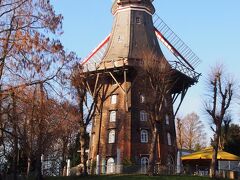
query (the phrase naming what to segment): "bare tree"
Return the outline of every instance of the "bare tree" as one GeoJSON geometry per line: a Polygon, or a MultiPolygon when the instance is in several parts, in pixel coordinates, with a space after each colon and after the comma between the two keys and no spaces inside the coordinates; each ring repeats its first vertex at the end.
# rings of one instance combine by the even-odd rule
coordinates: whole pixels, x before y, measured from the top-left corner
{"type": "Polygon", "coordinates": [[[87,173],[87,156],[86,152],[89,141],[89,136],[87,130],[87,128],[90,124],[96,111],[98,102],[101,98],[99,98],[100,94],[99,93],[102,87],[101,85],[96,84],[95,83],[94,88],[91,88],[89,84],[88,79],[89,78],[87,72],[83,72],[82,66],[78,64],[77,64],[74,69],[71,80],[76,93],[79,111],[80,139],[80,162],[82,166],[83,164],[83,174],[86,175],[87,173]]]}
{"type": "Polygon", "coordinates": [[[176,125],[177,129],[176,127],[177,135],[177,141],[178,149],[182,150],[183,149],[183,145],[185,141],[184,142],[183,133],[183,123],[181,118],[177,118],[176,125]]]}
{"type": "Polygon", "coordinates": [[[171,78],[172,73],[171,68],[167,63],[165,59],[155,59],[155,57],[153,54],[151,55],[146,56],[144,63],[144,70],[146,74],[146,83],[149,83],[152,91],[153,98],[153,102],[149,105],[150,109],[150,120],[152,136],[150,151],[149,165],[148,174],[151,175],[154,173],[154,167],[156,159],[156,151],[157,139],[159,138],[160,124],[163,119],[162,120],[163,114],[163,106],[165,98],[168,96],[173,85],[172,76],[171,78]]]}
{"type": "MultiPolygon", "coordinates": [[[[56,146],[52,138],[57,137],[58,128],[52,124],[57,123],[56,119],[61,120],[62,118],[56,115],[60,113],[54,111],[51,106],[58,107],[57,103],[52,99],[49,100],[50,91],[57,93],[56,89],[63,85],[62,80],[66,80],[66,69],[71,69],[69,62],[76,59],[75,54],[65,52],[60,41],[54,38],[62,34],[62,15],[56,14],[49,0],[2,0],[0,3],[0,148],[4,150],[0,155],[6,157],[9,155],[16,154],[16,147],[20,146],[25,148],[24,154],[28,157],[27,174],[29,173],[31,165],[36,160],[31,157],[37,157],[38,175],[38,179],[41,179],[41,161],[40,156],[56,146]],[[8,147],[13,147],[14,151],[8,147]]],[[[16,180],[16,164],[14,159],[14,175],[16,180]]],[[[64,133],[62,128],[62,134],[71,134],[69,131],[64,133]]],[[[62,116],[66,118],[69,116],[62,116]]]]}
{"type": "Polygon", "coordinates": [[[190,150],[199,150],[199,148],[201,148],[205,147],[206,142],[205,141],[206,137],[206,133],[204,131],[204,126],[202,122],[197,114],[193,112],[193,113],[186,115],[183,119],[179,119],[178,117],[177,124],[177,139],[178,145],[181,149],[182,148],[190,150]]]}
{"type": "Polygon", "coordinates": [[[182,163],[181,159],[182,155],[182,151],[184,142],[183,133],[183,123],[180,121],[183,121],[179,118],[177,118],[176,125],[177,140],[177,144],[180,158],[180,165],[179,170],[180,168],[179,172],[182,173],[182,163]]]}
{"type": "Polygon", "coordinates": [[[211,165],[211,169],[210,176],[214,179],[216,175],[217,163],[217,156],[219,148],[220,138],[222,132],[221,132],[223,121],[226,116],[228,110],[232,101],[234,85],[232,80],[231,77],[225,75],[224,72],[223,67],[218,65],[212,69],[212,71],[207,82],[209,88],[208,91],[209,92],[208,96],[205,101],[205,109],[207,113],[210,117],[213,125],[211,127],[214,133],[214,136],[212,140],[213,151],[213,155],[211,165]]]}

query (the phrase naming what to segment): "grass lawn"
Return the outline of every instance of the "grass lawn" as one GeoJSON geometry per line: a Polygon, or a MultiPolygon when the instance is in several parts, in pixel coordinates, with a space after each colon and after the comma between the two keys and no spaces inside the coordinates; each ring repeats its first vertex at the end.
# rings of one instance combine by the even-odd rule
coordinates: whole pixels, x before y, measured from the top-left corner
{"type": "Polygon", "coordinates": [[[83,179],[90,180],[104,180],[108,179],[115,180],[122,180],[120,179],[127,180],[209,180],[211,179],[206,177],[190,176],[151,176],[151,177],[143,175],[105,175],[101,176],[96,176],[78,177],[49,177],[44,179],[47,180],[79,180],[83,179]]]}

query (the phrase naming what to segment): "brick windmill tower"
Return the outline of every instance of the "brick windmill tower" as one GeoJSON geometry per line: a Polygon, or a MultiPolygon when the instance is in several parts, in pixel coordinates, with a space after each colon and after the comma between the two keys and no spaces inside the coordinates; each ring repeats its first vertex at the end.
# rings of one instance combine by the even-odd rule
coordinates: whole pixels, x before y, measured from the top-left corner
{"type": "Polygon", "coordinates": [[[199,63],[199,59],[181,39],[155,14],[155,10],[151,0],[117,0],[113,3],[112,12],[114,19],[113,26],[111,34],[86,58],[82,64],[89,84],[88,89],[93,95],[98,90],[97,110],[92,121],[92,127],[89,154],[89,164],[97,169],[96,173],[119,173],[124,172],[124,165],[131,163],[135,165],[135,171],[146,172],[146,167],[149,161],[151,141],[153,134],[149,121],[150,117],[149,106],[154,101],[151,88],[146,78],[144,63],[148,61],[154,57],[154,61],[159,61],[159,66],[163,65],[172,70],[177,80],[171,90],[165,95],[159,132],[157,139],[156,150],[156,162],[161,165],[174,168],[176,160],[176,154],[177,150],[174,118],[180,106],[189,87],[195,84],[198,80],[199,74],[194,71],[194,66],[199,63]],[[175,55],[176,60],[171,62],[166,60],[160,48],[159,42],[161,42],[175,55]],[[175,112],[173,108],[173,103],[177,103],[175,112]]]}

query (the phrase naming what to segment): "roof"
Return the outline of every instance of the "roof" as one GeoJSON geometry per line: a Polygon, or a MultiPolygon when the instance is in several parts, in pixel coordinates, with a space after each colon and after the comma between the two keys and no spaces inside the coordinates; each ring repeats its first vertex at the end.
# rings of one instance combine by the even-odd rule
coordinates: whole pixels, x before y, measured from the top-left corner
{"type": "MultiPolygon", "coordinates": [[[[188,155],[182,156],[182,161],[197,160],[211,160],[212,158],[213,152],[213,148],[211,147],[207,147],[209,148],[206,148],[202,150],[188,155]]],[[[240,161],[240,157],[230,153],[226,152],[222,150],[219,150],[218,152],[217,159],[219,160],[236,161],[240,161]]]]}

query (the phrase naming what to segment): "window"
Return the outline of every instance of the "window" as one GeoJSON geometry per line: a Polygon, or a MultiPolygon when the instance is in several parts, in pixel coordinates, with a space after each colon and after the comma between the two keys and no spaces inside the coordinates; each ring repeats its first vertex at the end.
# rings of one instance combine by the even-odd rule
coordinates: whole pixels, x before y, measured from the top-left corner
{"type": "Polygon", "coordinates": [[[109,158],[107,161],[107,174],[110,174],[115,172],[115,165],[114,158],[109,158]]]}
{"type": "Polygon", "coordinates": [[[116,104],[117,102],[117,95],[115,94],[114,93],[111,97],[111,104],[116,104]]]}
{"type": "Polygon", "coordinates": [[[141,24],[141,21],[140,17],[136,17],[136,22],[137,24],[141,24]]]}
{"type": "Polygon", "coordinates": [[[108,136],[108,143],[115,143],[115,130],[110,130],[108,136]]]}
{"type": "Polygon", "coordinates": [[[110,122],[116,122],[116,111],[110,111],[110,122]]]}
{"type": "Polygon", "coordinates": [[[169,133],[167,133],[167,137],[168,145],[171,146],[172,144],[171,138],[171,134],[169,133]]]}
{"type": "Polygon", "coordinates": [[[156,44],[156,42],[154,38],[153,41],[154,47],[156,44]]]}
{"type": "Polygon", "coordinates": [[[140,121],[147,121],[148,120],[148,116],[147,111],[146,113],[143,109],[141,112],[140,110],[140,121]]]}
{"type": "Polygon", "coordinates": [[[169,126],[169,116],[166,114],[165,118],[167,126],[168,124],[169,126]]]}
{"type": "Polygon", "coordinates": [[[148,131],[146,130],[141,130],[141,143],[148,143],[148,131]]]}
{"type": "Polygon", "coordinates": [[[145,97],[142,93],[140,96],[140,103],[144,103],[145,101],[145,97]]]}
{"type": "Polygon", "coordinates": [[[149,163],[149,159],[146,157],[142,157],[141,160],[141,171],[143,174],[147,173],[147,171],[149,163]]]}
{"type": "Polygon", "coordinates": [[[118,41],[119,43],[123,42],[123,36],[118,36],[117,42],[118,41]]]}

